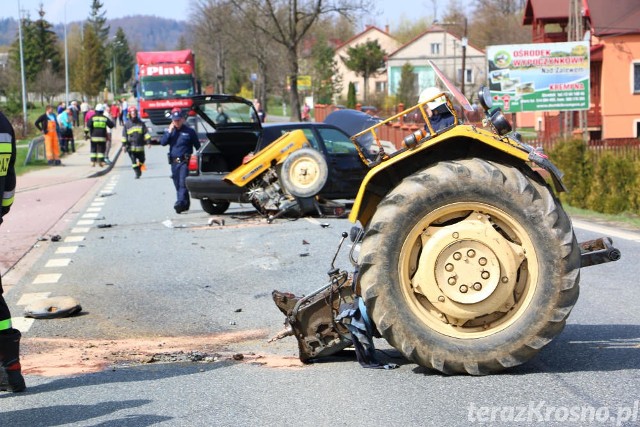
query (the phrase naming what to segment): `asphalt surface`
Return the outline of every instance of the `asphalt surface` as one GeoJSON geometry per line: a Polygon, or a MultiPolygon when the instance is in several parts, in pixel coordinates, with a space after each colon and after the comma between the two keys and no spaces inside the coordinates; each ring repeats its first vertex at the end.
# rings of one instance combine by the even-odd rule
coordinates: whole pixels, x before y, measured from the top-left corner
{"type": "Polygon", "coordinates": [[[62,156],[62,166],[50,166],[34,170],[17,177],[15,201],[9,214],[4,217],[0,230],[2,242],[2,251],[0,251],[0,274],[3,278],[3,286],[6,292],[16,283],[22,272],[15,270],[19,261],[44,239],[50,239],[59,234],[69,221],[66,217],[73,214],[74,208],[91,189],[96,189],[102,181],[102,177],[109,173],[118,161],[129,161],[125,156],[121,156],[121,126],[114,129],[114,141],[110,150],[111,164],[104,167],[92,166],[90,159],[90,143],[79,138],[76,142],[76,152],[62,156]]]}

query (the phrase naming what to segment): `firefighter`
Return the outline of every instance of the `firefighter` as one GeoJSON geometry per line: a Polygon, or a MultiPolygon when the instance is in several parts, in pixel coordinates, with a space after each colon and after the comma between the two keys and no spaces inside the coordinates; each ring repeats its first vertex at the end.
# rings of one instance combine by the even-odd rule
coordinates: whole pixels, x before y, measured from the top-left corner
{"type": "Polygon", "coordinates": [[[132,166],[135,173],[135,178],[139,180],[142,170],[146,169],[145,164],[145,144],[150,144],[151,137],[145,124],[139,119],[137,110],[135,106],[128,107],[128,119],[125,123],[122,136],[123,144],[123,150],[127,152],[132,162],[132,166]]]}
{"type": "Polygon", "coordinates": [[[91,149],[90,159],[94,167],[97,162],[101,168],[105,165],[105,155],[108,133],[107,128],[111,129],[116,125],[113,121],[104,115],[104,104],[97,104],[95,108],[95,114],[89,120],[87,126],[91,141],[90,143],[91,149]]]}
{"type": "Polygon", "coordinates": [[[189,210],[190,204],[189,192],[186,187],[185,181],[188,174],[188,163],[194,148],[199,150],[200,144],[196,131],[185,123],[185,118],[180,108],[172,108],[170,115],[171,121],[169,128],[165,130],[160,142],[161,146],[170,145],[168,156],[171,167],[172,177],[177,194],[177,200],[173,207],[177,214],[189,210]]]}
{"type": "MultiPolygon", "coordinates": [[[[21,371],[21,367],[19,359],[19,345],[21,334],[19,330],[12,328],[11,315],[6,302],[2,296],[3,292],[1,278],[0,280],[0,390],[18,392],[25,390],[26,386],[21,371]]],[[[15,163],[16,157],[15,134],[12,126],[5,116],[0,111],[0,193],[2,200],[0,212],[0,225],[4,215],[8,213],[13,202],[16,184],[15,163]]]]}

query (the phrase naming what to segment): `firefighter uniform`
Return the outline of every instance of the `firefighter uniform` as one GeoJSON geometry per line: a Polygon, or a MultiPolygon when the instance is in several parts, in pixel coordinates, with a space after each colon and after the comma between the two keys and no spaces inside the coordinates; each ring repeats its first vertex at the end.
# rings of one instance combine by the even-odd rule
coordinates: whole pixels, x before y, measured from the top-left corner
{"type": "Polygon", "coordinates": [[[168,156],[171,167],[172,177],[177,194],[177,200],[174,206],[176,213],[180,213],[188,210],[190,206],[190,200],[188,191],[185,183],[188,172],[188,163],[194,149],[200,149],[200,142],[194,129],[186,125],[183,114],[179,108],[174,108],[171,112],[171,121],[172,119],[171,132],[168,128],[164,133],[161,139],[160,144],[164,146],[168,144],[170,147],[168,156]]]}
{"type": "Polygon", "coordinates": [[[136,179],[140,178],[142,170],[145,170],[145,145],[150,143],[151,137],[146,126],[138,116],[136,107],[131,106],[128,110],[128,119],[124,125],[122,138],[123,142],[123,147],[128,153],[131,160],[136,179]]]}
{"type": "MultiPolygon", "coordinates": [[[[0,376],[0,390],[7,390],[16,392],[23,391],[26,387],[21,372],[21,367],[19,359],[19,344],[21,336],[20,331],[12,328],[11,315],[3,295],[2,283],[0,277],[0,368],[3,372],[0,376]]],[[[0,112],[0,194],[2,198],[0,213],[0,225],[4,215],[8,213],[13,203],[16,184],[15,163],[16,157],[15,134],[12,126],[5,116],[0,112]]]]}
{"type": "Polygon", "coordinates": [[[105,155],[108,132],[107,128],[112,128],[116,125],[114,122],[104,115],[104,107],[101,103],[95,106],[95,115],[90,118],[87,125],[89,131],[91,151],[90,158],[93,166],[95,166],[97,161],[101,167],[105,165],[105,155]]]}

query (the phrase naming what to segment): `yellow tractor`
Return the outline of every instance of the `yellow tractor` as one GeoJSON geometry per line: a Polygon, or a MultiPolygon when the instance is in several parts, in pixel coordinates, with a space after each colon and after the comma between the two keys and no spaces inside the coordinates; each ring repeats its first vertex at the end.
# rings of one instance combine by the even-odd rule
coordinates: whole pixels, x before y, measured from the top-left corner
{"type": "Polygon", "coordinates": [[[376,160],[362,159],[370,166],[348,218],[362,227],[352,233],[355,274],[332,268],[329,284],[303,297],[274,290],[273,299],[286,317],[285,329],[277,338],[293,334],[298,341],[301,360],[306,361],[329,355],[354,343],[353,317],[345,314],[344,306],[361,313],[370,335],[383,337],[408,359],[422,366],[449,374],[464,373],[481,376],[525,363],[561,332],[579,294],[580,267],[617,260],[621,256],[608,237],[578,244],[570,219],[553,191],[564,191],[561,172],[539,151],[521,141],[499,109],[492,108],[490,92],[484,87],[478,96],[484,112],[474,108],[435,65],[431,64],[438,79],[438,90],[432,89],[418,104],[352,137],[356,147],[361,136],[369,134],[379,143],[380,128],[402,117],[422,117],[424,126],[406,137],[402,148],[388,156],[382,148],[376,160]],[[482,125],[472,125],[466,117],[480,113],[482,125]]]}

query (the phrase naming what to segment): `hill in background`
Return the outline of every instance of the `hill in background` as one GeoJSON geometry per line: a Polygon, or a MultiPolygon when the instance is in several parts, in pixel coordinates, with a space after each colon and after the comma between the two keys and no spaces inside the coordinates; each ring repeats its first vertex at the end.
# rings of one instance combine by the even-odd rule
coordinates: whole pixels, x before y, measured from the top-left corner
{"type": "MultiPolygon", "coordinates": [[[[173,50],[178,46],[180,38],[185,37],[188,41],[187,32],[187,22],[145,15],[126,16],[126,17],[108,20],[106,24],[110,27],[110,36],[114,36],[118,27],[122,27],[127,37],[132,52],[140,51],[173,50]]],[[[11,18],[0,19],[0,50],[6,51],[16,38],[18,30],[18,20],[11,18]]],[[[54,29],[60,40],[63,40],[64,30],[63,24],[55,24],[54,29]]],[[[67,28],[82,24],[76,21],[69,23],[67,28]]]]}

